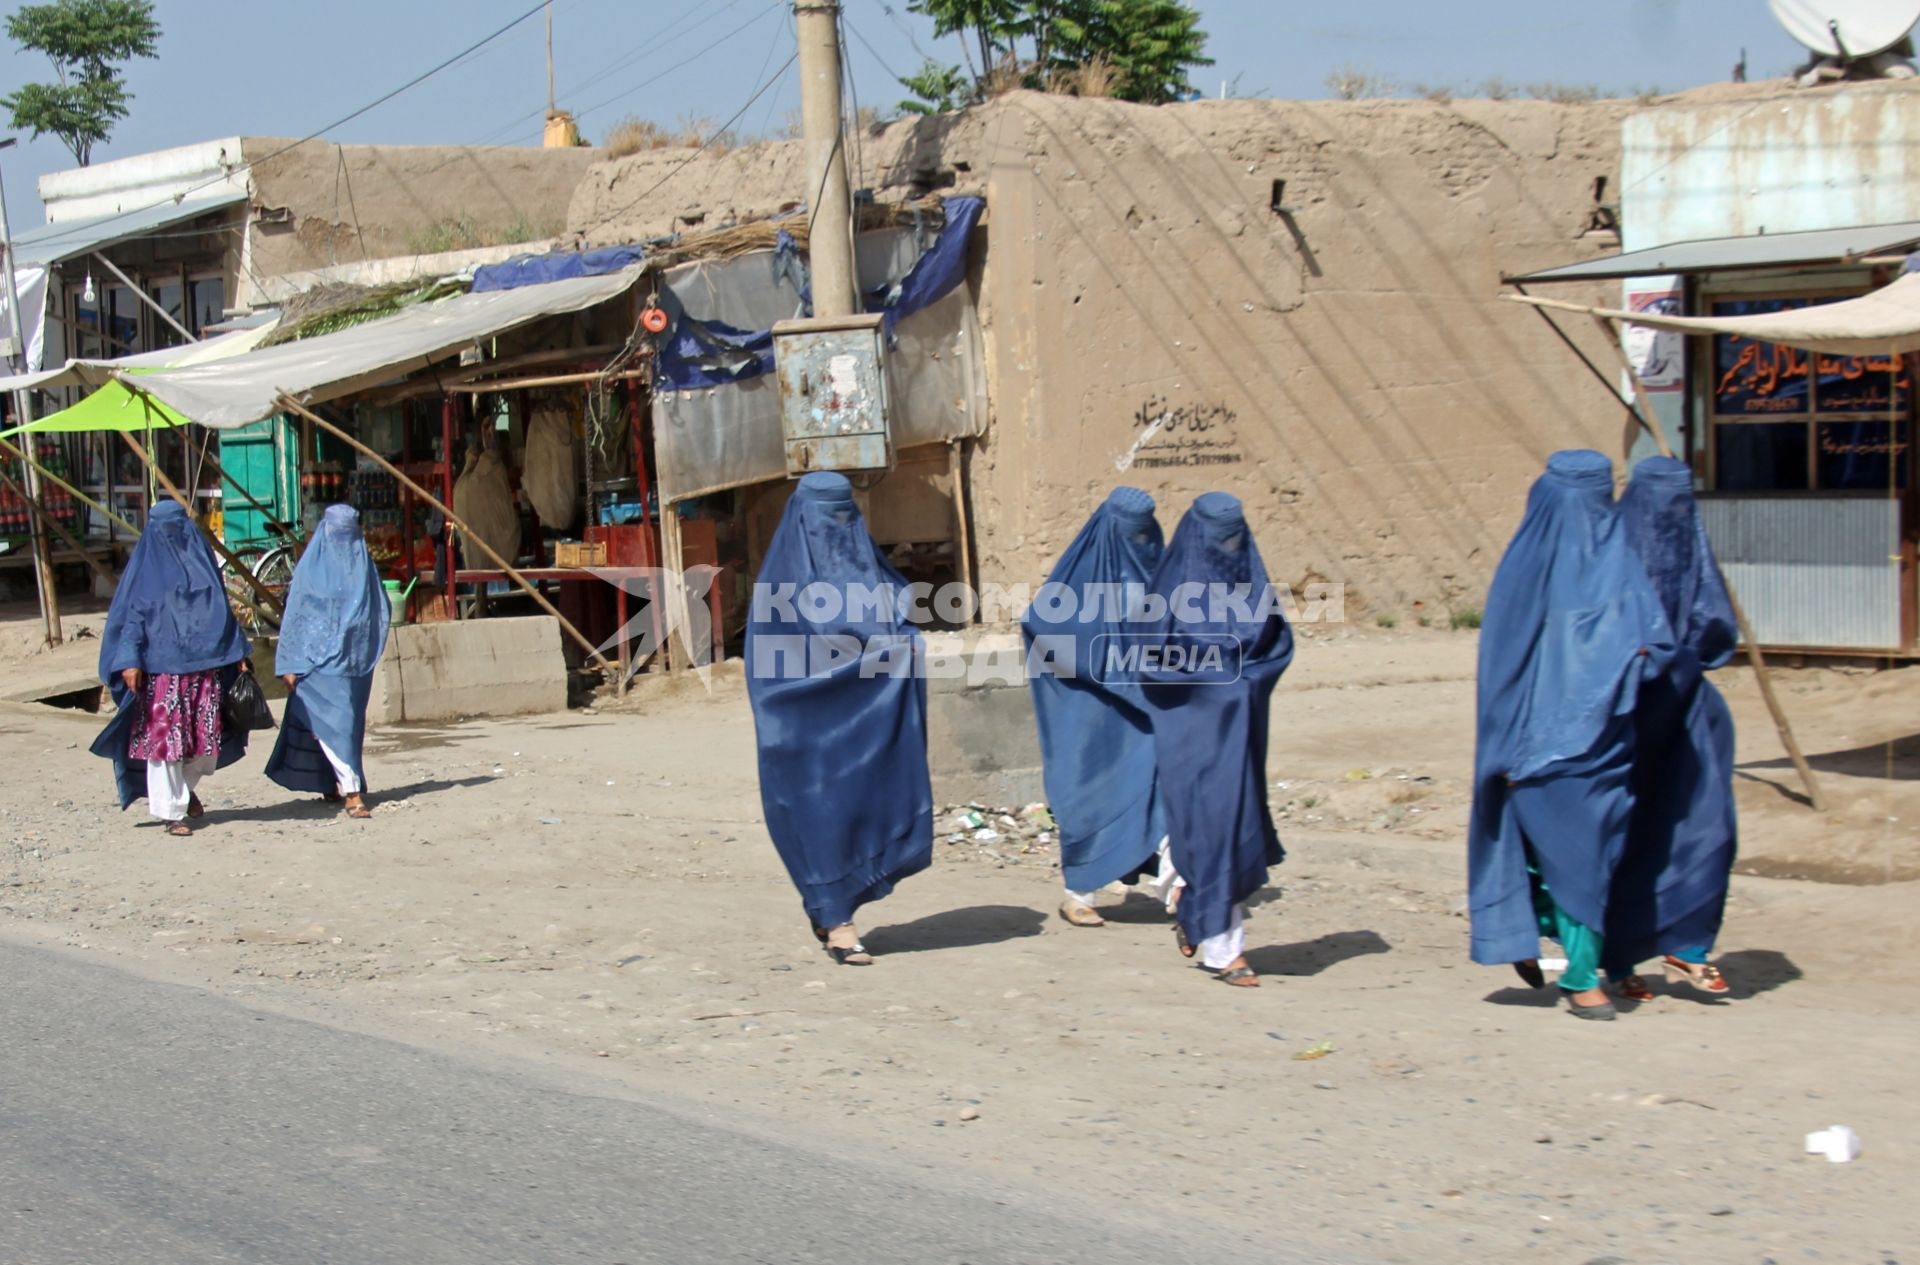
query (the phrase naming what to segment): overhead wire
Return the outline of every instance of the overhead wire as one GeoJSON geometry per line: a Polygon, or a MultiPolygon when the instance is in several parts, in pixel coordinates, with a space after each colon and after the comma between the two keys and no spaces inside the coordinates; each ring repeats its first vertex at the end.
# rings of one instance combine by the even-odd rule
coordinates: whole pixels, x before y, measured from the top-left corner
{"type": "MultiPolygon", "coordinates": [[[[258,158],[246,160],[226,169],[221,176],[210,178],[153,203],[125,210],[99,220],[88,221],[83,231],[77,225],[74,232],[63,236],[92,235],[103,225],[183,201],[194,193],[225,182],[238,173],[266,163],[364,115],[459,62],[543,11],[547,0],[541,1],[482,38],[412,79],[333,121],[258,158]]],[[[42,240],[53,243],[62,240],[62,235],[56,235],[42,240]]]]}
{"type": "Polygon", "coordinates": [[[650,197],[689,165],[710,147],[749,111],[755,103],[783,78],[788,68],[798,62],[797,50],[776,71],[733,115],[705,138],[702,143],[638,196],[614,211],[600,217],[587,227],[597,227],[625,214],[650,197]]]}

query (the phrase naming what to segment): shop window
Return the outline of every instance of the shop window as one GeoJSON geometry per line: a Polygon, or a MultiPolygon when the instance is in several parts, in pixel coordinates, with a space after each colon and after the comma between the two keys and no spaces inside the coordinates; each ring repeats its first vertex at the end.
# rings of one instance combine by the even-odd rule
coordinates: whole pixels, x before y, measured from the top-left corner
{"type": "MultiPolygon", "coordinates": [[[[160,282],[149,287],[149,293],[157,306],[176,322],[184,326],[188,324],[185,318],[185,286],[178,280],[160,282]]],[[[152,326],[156,347],[166,347],[180,344],[186,341],[177,329],[167,322],[154,317],[152,326]]]]}
{"type": "MultiPolygon", "coordinates": [[[[1899,356],[1828,356],[1722,334],[1712,339],[1711,377],[1706,386],[1711,427],[1714,486],[1721,491],[1881,490],[1906,487],[1912,388],[1909,364],[1899,356]]],[[[1710,310],[1715,316],[1744,316],[1798,309],[1854,297],[1851,293],[1744,297],[1711,301],[1710,310]]]]}
{"type": "Polygon", "coordinates": [[[225,306],[224,283],[218,275],[192,278],[189,282],[189,295],[192,319],[188,323],[188,327],[199,337],[207,328],[224,320],[225,306]]]}

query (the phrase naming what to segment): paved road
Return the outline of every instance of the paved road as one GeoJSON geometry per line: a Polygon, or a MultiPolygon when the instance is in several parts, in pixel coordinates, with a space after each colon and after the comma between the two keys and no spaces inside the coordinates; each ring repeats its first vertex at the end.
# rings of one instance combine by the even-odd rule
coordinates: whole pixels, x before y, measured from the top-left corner
{"type": "Polygon", "coordinates": [[[109,967],[0,941],[0,1265],[415,1265],[823,1263],[834,1265],[1013,1265],[1086,1261],[1276,1265],[1284,1254],[1204,1245],[1191,1226],[1156,1235],[1117,1230],[1108,1217],[1047,1207],[1038,1199],[997,1200],[957,1177],[945,1185],[794,1149],[623,1098],[595,1096],[594,1086],[475,1064],[370,1037],[251,1010],[201,991],[154,983],[109,967]]]}

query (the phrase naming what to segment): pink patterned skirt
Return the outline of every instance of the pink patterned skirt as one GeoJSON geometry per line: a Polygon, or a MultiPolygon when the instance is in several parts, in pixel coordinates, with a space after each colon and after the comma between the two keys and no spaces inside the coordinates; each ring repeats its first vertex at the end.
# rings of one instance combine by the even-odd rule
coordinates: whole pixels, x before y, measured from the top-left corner
{"type": "Polygon", "coordinates": [[[218,753],[221,735],[221,693],[218,669],[188,674],[153,674],[148,677],[137,703],[128,755],[131,759],[170,764],[218,753]]]}

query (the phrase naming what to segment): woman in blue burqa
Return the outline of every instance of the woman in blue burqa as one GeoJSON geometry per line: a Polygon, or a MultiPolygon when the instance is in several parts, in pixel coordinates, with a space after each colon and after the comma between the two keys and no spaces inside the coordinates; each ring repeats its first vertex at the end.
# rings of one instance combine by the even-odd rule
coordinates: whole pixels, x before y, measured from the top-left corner
{"type": "Polygon", "coordinates": [[[178,502],[166,501],[154,506],[116,587],[102,635],[99,672],[116,705],[116,715],[92,745],[92,753],[112,760],[122,809],[145,795],[151,813],[174,836],[190,835],[189,821],[205,813],[195,790],[207,774],[244,756],[248,733],[225,731],[220,702],[236,672],[250,670],[248,641],[235,619],[210,546],[178,502]]]}
{"type": "Polygon", "coordinates": [[[1568,963],[1558,982],[1575,1017],[1610,1020],[1616,1015],[1598,977],[1614,878],[1626,849],[1633,802],[1636,714],[1642,683],[1664,672],[1674,652],[1671,628],[1613,504],[1611,463],[1599,452],[1557,452],[1531,490],[1525,515],[1498,568],[1487,597],[1480,643],[1474,797],[1469,827],[1469,890],[1473,960],[1485,964],[1511,963],[1536,988],[1544,983],[1537,960],[1542,934],[1561,942],[1568,963]]]}
{"type": "Polygon", "coordinates": [[[1109,671],[1111,655],[1124,652],[1142,629],[1128,618],[1140,605],[1165,548],[1152,497],[1138,488],[1120,487],[1099,507],[1063,553],[1023,620],[1030,688],[1037,721],[1049,807],[1058,826],[1065,892],[1060,915],[1073,925],[1097,927],[1105,923],[1094,907],[1095,893],[1110,884],[1173,872],[1167,857],[1165,815],[1158,795],[1153,732],[1140,685],[1123,672],[1109,671]]]}
{"type": "Polygon", "coordinates": [[[290,586],[274,666],[289,689],[280,735],[265,770],[271,779],[287,789],[321,794],[331,801],[343,801],[349,817],[368,818],[363,751],[366,712],[374,673],[387,641],[389,609],[378,572],[365,547],[358,511],[348,505],[329,505],[299,561],[290,586]]]}
{"type": "Polygon", "coordinates": [[[1671,457],[1651,457],[1639,462],[1617,505],[1629,542],[1642,562],[1676,636],[1676,652],[1668,671],[1643,683],[1637,713],[1638,736],[1633,778],[1634,803],[1627,850],[1616,878],[1605,931],[1606,968],[1620,994],[1636,1000],[1651,999],[1652,993],[1637,972],[1637,963],[1656,954],[1668,979],[1720,997],[1729,993],[1728,983],[1708,958],[1721,923],[1736,848],[1737,826],[1732,788],[1734,731],[1730,709],[1705,673],[1730,661],[1738,640],[1737,617],[1698,515],[1690,467],[1671,457]]]}
{"type": "Polygon", "coordinates": [[[930,866],[932,850],[932,798],[926,750],[926,688],[918,669],[922,643],[907,617],[908,588],[868,533],[845,476],[817,471],[802,478],[789,499],[758,576],[746,641],[749,696],[755,720],[761,793],[769,834],[799,893],[814,934],[835,961],[847,966],[872,963],[853,923],[857,909],[890,893],[897,882],[930,866]]]}
{"type": "Polygon", "coordinates": [[[1150,599],[1166,605],[1149,640],[1155,654],[1140,661],[1139,674],[1152,723],[1160,795],[1164,801],[1171,859],[1180,883],[1175,930],[1180,951],[1224,983],[1257,988],[1258,977],[1244,956],[1246,901],[1267,882],[1269,868],[1284,858],[1268,805],[1266,769],[1270,701],[1273,689],[1292,659],[1293,638],[1237,497],[1212,491],[1198,497],[1176,530],[1150,586],[1150,599]]]}

